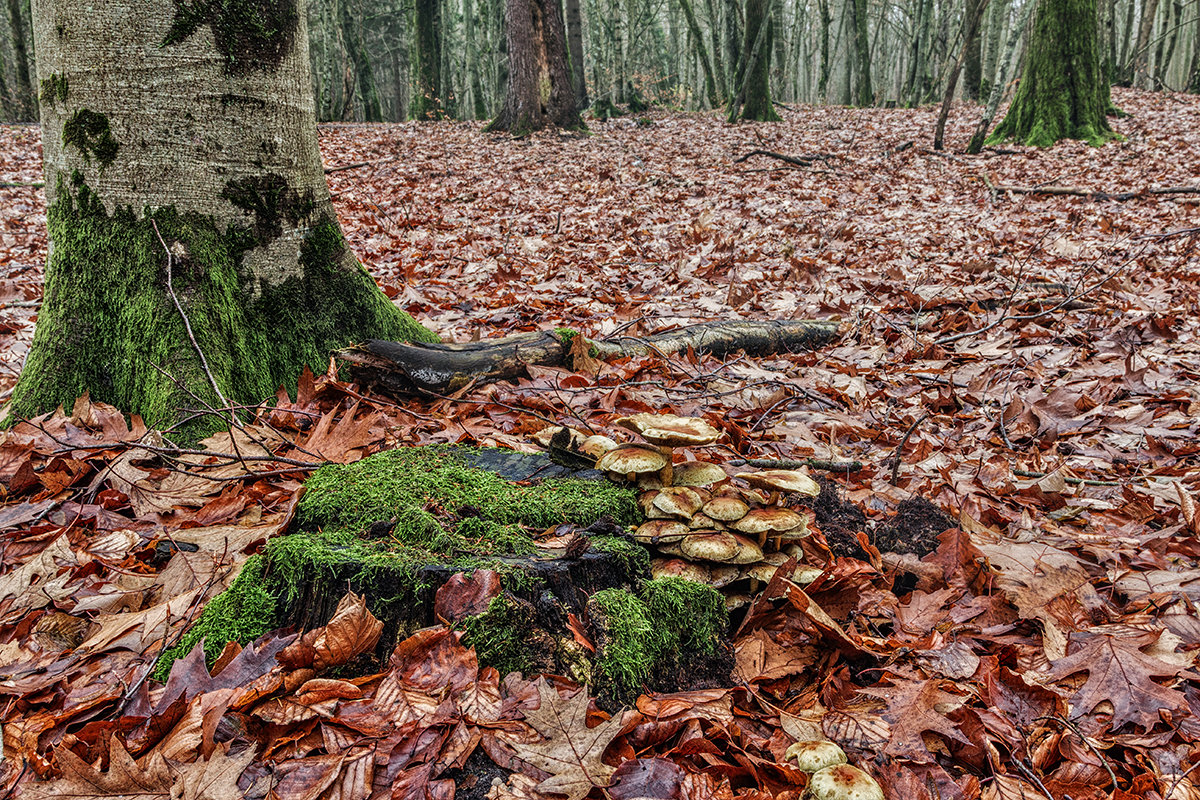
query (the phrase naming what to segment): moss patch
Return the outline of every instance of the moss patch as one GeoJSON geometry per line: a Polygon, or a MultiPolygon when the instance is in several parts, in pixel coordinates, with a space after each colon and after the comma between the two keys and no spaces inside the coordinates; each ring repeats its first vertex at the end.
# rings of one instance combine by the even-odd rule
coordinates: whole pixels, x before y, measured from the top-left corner
{"type": "Polygon", "coordinates": [[[54,73],[49,77],[41,81],[40,101],[51,106],[56,102],[64,102],[67,100],[69,89],[67,77],[54,73]]]}
{"type": "MultiPolygon", "coordinates": [[[[220,230],[211,218],[166,207],[138,214],[128,207],[110,213],[77,173],[69,186],[60,177],[57,196],[46,217],[53,246],[47,263],[45,298],[28,359],[12,398],[10,420],[70,406],[84,392],[158,426],[175,422],[181,409],[220,405],[166,289],[167,256],[158,234],[170,248],[174,289],[223,395],[233,401],[254,404],[272,397],[280,385],[292,389],[304,366],[324,372],[330,350],[368,338],[436,342],[436,337],[390,303],[363,268],[350,255],[333,216],[316,219],[301,248],[300,273],[268,285],[243,268],[243,257],[297,207],[282,188],[269,198],[262,193],[237,195],[249,203],[256,196],[263,222],[252,228],[232,226],[220,230]]],[[[191,424],[182,435],[195,439],[222,423],[211,417],[191,424]]]]}
{"type": "Polygon", "coordinates": [[[119,146],[111,131],[108,119],[105,115],[86,109],[79,109],[64,124],[62,137],[64,146],[74,147],[78,149],[86,161],[91,162],[93,158],[104,168],[110,165],[115,160],[119,146]]]}
{"type": "Polygon", "coordinates": [[[256,244],[268,243],[282,234],[284,220],[294,227],[312,214],[315,204],[311,190],[303,193],[289,186],[285,178],[275,172],[227,182],[220,196],[236,207],[255,216],[253,228],[256,244]]]}
{"type": "Polygon", "coordinates": [[[552,656],[553,642],[539,630],[536,609],[530,604],[507,594],[493,599],[484,613],[467,618],[461,625],[464,634],[463,641],[466,646],[473,647],[481,664],[496,668],[502,677],[514,671],[527,674],[546,668],[546,663],[552,656]]]}
{"type": "Polygon", "coordinates": [[[268,70],[277,68],[290,49],[299,23],[298,0],[175,0],[175,14],[172,25],[163,42],[163,46],[175,45],[185,40],[201,27],[207,25],[211,28],[218,51],[225,57],[227,71],[237,76],[256,70],[268,70]]]}

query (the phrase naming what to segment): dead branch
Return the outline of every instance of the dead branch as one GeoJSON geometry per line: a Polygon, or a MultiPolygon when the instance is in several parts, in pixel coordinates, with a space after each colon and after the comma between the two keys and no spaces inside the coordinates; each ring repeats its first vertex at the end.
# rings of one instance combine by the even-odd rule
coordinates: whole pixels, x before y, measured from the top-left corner
{"type": "Polygon", "coordinates": [[[742,163],[754,156],[760,155],[783,161],[796,166],[804,167],[808,167],[812,166],[813,162],[820,160],[830,160],[832,156],[824,154],[807,154],[799,156],[791,156],[772,151],[764,150],[753,150],[738,158],[733,163],[742,163]]]}
{"type": "MultiPolygon", "coordinates": [[[[350,364],[359,376],[395,393],[409,393],[415,389],[441,393],[455,392],[473,381],[481,383],[515,378],[523,374],[527,364],[552,367],[567,365],[569,343],[550,331],[519,334],[499,339],[457,344],[411,344],[374,340],[335,352],[337,357],[350,364]]],[[[743,350],[756,356],[818,348],[838,337],[838,323],[800,319],[796,321],[738,321],[702,323],[644,337],[621,336],[610,339],[588,341],[594,356],[604,360],[655,354],[663,357],[689,349],[719,357],[743,350]]]]}
{"type": "Polygon", "coordinates": [[[861,471],[863,467],[862,462],[857,460],[846,461],[811,458],[788,459],[752,458],[731,460],[731,465],[746,465],[766,469],[778,469],[793,470],[805,467],[817,470],[839,473],[845,473],[861,471]]]}
{"type": "Polygon", "coordinates": [[[1109,200],[1126,201],[1152,196],[1200,194],[1200,186],[1149,187],[1129,192],[1109,193],[1102,191],[1094,191],[1081,188],[1060,186],[1026,187],[1012,185],[988,184],[995,194],[1005,193],[1035,195],[1062,196],[1077,196],[1099,201],[1109,200]]]}

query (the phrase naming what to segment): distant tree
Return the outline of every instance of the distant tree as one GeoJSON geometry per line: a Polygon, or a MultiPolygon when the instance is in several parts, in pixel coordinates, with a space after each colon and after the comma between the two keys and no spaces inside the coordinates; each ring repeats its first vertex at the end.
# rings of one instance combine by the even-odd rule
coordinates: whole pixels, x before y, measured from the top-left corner
{"type": "Polygon", "coordinates": [[[305,365],[323,371],[331,349],[371,337],[426,341],[436,338],[388,300],[347,247],[330,199],[317,146],[304,15],[295,0],[33,0],[38,75],[46,98],[41,113],[50,241],[44,298],[31,348],[7,412],[12,419],[68,406],[84,392],[159,425],[175,421],[183,409],[259,402],[295,380],[305,365]]]}
{"type": "Polygon", "coordinates": [[[1023,75],[1006,117],[988,139],[989,144],[1011,139],[1032,146],[1050,146],[1063,138],[1080,139],[1096,146],[1117,137],[1107,122],[1106,113],[1111,104],[1109,83],[1100,66],[1096,5],[1095,0],[1040,0],[1023,75]]]}
{"type": "Polygon", "coordinates": [[[548,127],[579,129],[584,127],[576,103],[576,97],[568,63],[565,30],[559,0],[506,0],[506,35],[509,60],[507,93],[501,111],[488,127],[488,131],[507,131],[517,136],[548,127]]]}
{"type": "Polygon", "coordinates": [[[737,92],[730,100],[729,121],[776,121],[780,119],[772,104],[769,84],[772,47],[772,24],[767,0],[746,0],[744,12],[744,39],[734,83],[737,92]]]}
{"type": "Polygon", "coordinates": [[[445,115],[438,95],[442,81],[441,71],[442,51],[441,0],[415,0],[417,70],[418,80],[414,98],[413,117],[417,119],[438,119],[445,115]]]}
{"type": "Polygon", "coordinates": [[[26,20],[28,3],[23,0],[7,0],[8,19],[10,28],[11,40],[13,46],[16,76],[14,104],[14,118],[18,121],[30,121],[37,119],[37,104],[29,67],[30,63],[27,42],[27,24],[26,20]]]}

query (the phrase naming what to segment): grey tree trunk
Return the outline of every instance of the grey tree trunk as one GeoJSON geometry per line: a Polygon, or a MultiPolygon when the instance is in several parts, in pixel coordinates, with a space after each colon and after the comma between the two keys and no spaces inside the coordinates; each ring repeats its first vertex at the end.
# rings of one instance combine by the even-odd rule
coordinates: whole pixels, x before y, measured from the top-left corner
{"type": "Polygon", "coordinates": [[[583,123],[576,106],[568,62],[564,24],[558,0],[506,0],[506,35],[509,57],[508,86],[503,108],[486,130],[493,131],[507,131],[517,136],[552,126],[567,129],[582,129],[583,123]]]}
{"type": "Polygon", "coordinates": [[[1150,88],[1149,69],[1149,55],[1150,43],[1158,7],[1160,0],[1145,0],[1133,56],[1133,84],[1139,88],[1150,88]]]}
{"type": "MultiPolygon", "coordinates": [[[[85,392],[158,425],[176,421],[183,409],[260,402],[294,381],[305,365],[323,372],[331,349],[373,337],[425,340],[436,338],[389,302],[346,246],[327,188],[317,145],[305,17],[295,0],[252,3],[257,15],[226,14],[219,3],[183,5],[171,0],[33,0],[38,75],[49,96],[41,111],[50,241],[44,299],[31,349],[7,412],[12,419],[68,406],[85,392]]],[[[191,423],[188,436],[218,424],[212,417],[191,423]]]]}
{"type": "Polygon", "coordinates": [[[571,68],[572,83],[575,97],[576,108],[582,111],[589,105],[584,62],[583,31],[581,4],[580,0],[565,0],[565,19],[571,68]]]}
{"type": "Polygon", "coordinates": [[[38,109],[29,66],[30,62],[27,44],[27,31],[23,0],[6,0],[14,53],[16,79],[15,94],[18,121],[30,121],[37,118],[38,109]]]}

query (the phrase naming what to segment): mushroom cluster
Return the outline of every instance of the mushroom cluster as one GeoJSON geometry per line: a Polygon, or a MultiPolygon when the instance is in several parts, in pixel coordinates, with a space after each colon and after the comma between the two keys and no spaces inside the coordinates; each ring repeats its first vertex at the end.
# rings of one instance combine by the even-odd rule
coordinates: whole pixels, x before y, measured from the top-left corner
{"type": "Polygon", "coordinates": [[[810,776],[804,796],[805,800],[884,800],[883,790],[872,777],[862,770],[847,763],[846,753],[835,743],[829,740],[797,741],[787,749],[784,758],[785,762],[795,760],[795,765],[810,776]]]}
{"type": "MultiPolygon", "coordinates": [[[[634,483],[642,490],[638,502],[647,521],[633,532],[635,539],[655,552],[651,570],[655,577],[674,576],[706,583],[723,592],[731,609],[747,603],[760,582],[769,582],[778,568],[793,558],[803,556],[798,541],[808,536],[811,513],[784,507],[783,502],[790,494],[817,495],[821,487],[803,471],[767,470],[729,476],[721,465],[700,461],[673,462],[674,447],[704,447],[717,441],[722,432],[703,419],[643,413],[617,419],[615,424],[636,432],[645,443],[611,444],[596,441],[607,437],[579,437],[577,448],[591,455],[584,445],[605,447],[595,466],[615,479],[634,483]]],[[[822,570],[798,565],[789,578],[802,584],[811,582],[822,570]]]]}

